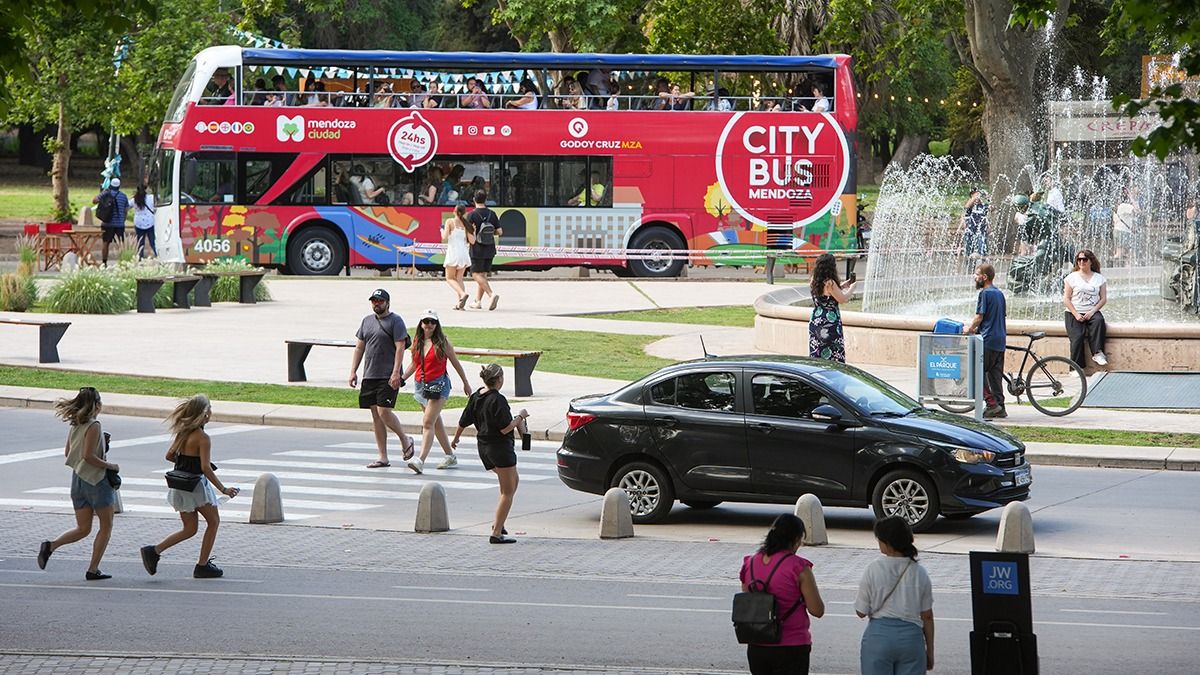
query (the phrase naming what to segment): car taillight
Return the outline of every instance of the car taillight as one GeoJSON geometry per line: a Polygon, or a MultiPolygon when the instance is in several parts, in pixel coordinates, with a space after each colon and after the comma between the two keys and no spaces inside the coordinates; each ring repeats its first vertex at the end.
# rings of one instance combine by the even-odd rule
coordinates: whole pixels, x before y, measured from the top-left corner
{"type": "Polygon", "coordinates": [[[591,414],[574,412],[567,412],[568,430],[573,431],[582,427],[595,420],[596,416],[591,414]]]}

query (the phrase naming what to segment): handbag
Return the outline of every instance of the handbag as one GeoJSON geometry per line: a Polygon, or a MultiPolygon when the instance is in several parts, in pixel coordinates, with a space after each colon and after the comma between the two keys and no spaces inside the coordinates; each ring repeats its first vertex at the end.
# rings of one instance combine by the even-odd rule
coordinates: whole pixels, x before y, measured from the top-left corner
{"type": "Polygon", "coordinates": [[[777,613],[777,598],[766,590],[772,577],[782,564],[791,554],[784,554],[775,564],[765,581],[755,579],[753,572],[753,556],[750,562],[750,570],[751,582],[747,585],[748,590],[734,595],[732,607],[732,619],[737,639],[740,644],[777,644],[781,638],[781,624],[797,609],[803,604],[803,596],[782,616],[777,613]]]}
{"type": "MultiPolygon", "coordinates": [[[[429,382],[421,381],[420,385],[422,396],[427,399],[437,399],[441,398],[445,384],[439,381],[429,382]]],[[[422,354],[421,359],[421,365],[422,377],[424,377],[424,358],[422,354]]]]}
{"type": "Polygon", "coordinates": [[[119,490],[121,486],[122,480],[117,470],[107,469],[106,472],[106,479],[109,485],[115,490],[119,490]]]}
{"type": "Polygon", "coordinates": [[[194,491],[199,484],[202,475],[177,469],[173,469],[165,473],[165,478],[168,488],[189,492],[194,491]]]}

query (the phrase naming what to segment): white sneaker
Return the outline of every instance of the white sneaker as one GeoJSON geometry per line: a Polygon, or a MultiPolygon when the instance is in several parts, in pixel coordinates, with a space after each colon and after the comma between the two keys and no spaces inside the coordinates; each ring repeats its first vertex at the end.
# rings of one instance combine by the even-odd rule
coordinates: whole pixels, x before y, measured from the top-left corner
{"type": "Polygon", "coordinates": [[[440,469],[447,469],[458,465],[458,460],[456,454],[451,454],[446,456],[440,464],[435,468],[440,469]]]}
{"type": "Polygon", "coordinates": [[[1106,356],[1103,352],[1097,352],[1092,355],[1093,361],[1098,365],[1102,366],[1106,366],[1108,363],[1106,356]]]}
{"type": "Polygon", "coordinates": [[[407,461],[407,466],[411,469],[417,474],[423,474],[423,461],[418,457],[414,456],[412,459],[407,461]]]}

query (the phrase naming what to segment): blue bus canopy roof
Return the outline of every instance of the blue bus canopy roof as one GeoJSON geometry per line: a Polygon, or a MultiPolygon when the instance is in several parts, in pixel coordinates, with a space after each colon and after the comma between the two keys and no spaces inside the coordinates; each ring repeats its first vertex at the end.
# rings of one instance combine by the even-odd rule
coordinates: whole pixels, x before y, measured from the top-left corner
{"type": "Polygon", "coordinates": [[[798,71],[833,70],[837,68],[836,55],[796,56],[770,55],[736,55],[598,54],[499,52],[436,52],[422,51],[408,52],[365,50],[276,49],[243,48],[242,53],[243,64],[299,67],[331,66],[345,68],[357,66],[385,68],[404,67],[469,69],[540,68],[559,70],[583,70],[598,68],[607,70],[678,71],[798,71]]]}

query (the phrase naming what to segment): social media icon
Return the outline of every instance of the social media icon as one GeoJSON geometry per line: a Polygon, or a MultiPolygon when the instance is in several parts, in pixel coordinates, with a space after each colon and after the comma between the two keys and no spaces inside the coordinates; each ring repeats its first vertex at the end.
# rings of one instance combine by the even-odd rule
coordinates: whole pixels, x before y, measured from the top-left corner
{"type": "Polygon", "coordinates": [[[500,129],[500,134],[506,137],[510,136],[512,132],[512,128],[508,125],[503,125],[500,129]]]}
{"type": "Polygon", "coordinates": [[[488,136],[495,135],[497,129],[493,126],[483,126],[483,135],[488,136]]]}
{"type": "Polygon", "coordinates": [[[477,126],[472,125],[468,127],[467,131],[468,135],[473,136],[478,135],[479,131],[477,126]]]}
{"type": "Polygon", "coordinates": [[[454,125],[452,129],[453,135],[459,136],[463,135],[464,126],[460,125],[454,125]]]}

